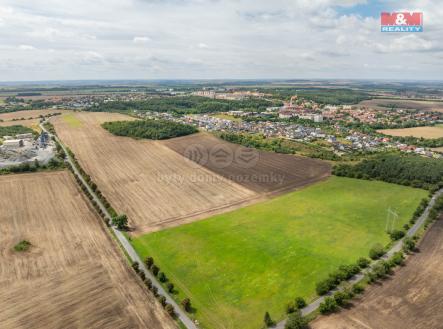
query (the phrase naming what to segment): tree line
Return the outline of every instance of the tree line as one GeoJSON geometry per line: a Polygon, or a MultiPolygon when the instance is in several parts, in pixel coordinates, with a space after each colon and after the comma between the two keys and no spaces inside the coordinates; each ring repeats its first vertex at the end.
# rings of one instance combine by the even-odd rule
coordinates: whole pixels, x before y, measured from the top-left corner
{"type": "Polygon", "coordinates": [[[359,163],[354,165],[348,164],[340,164],[335,166],[332,173],[339,176],[344,176],[353,178],[381,180],[386,182],[426,189],[435,190],[443,185],[443,161],[436,159],[426,158],[413,155],[383,155],[370,159],[366,159],[359,163]]]}
{"type": "Polygon", "coordinates": [[[250,147],[273,152],[287,154],[298,154],[307,156],[312,158],[316,158],[326,160],[336,161],[341,158],[334,153],[319,146],[303,144],[290,141],[278,138],[266,138],[265,136],[258,134],[241,134],[226,132],[224,132],[216,135],[219,137],[229,142],[242,145],[246,147],[250,147]]]}
{"type": "Polygon", "coordinates": [[[181,97],[167,97],[155,98],[139,101],[121,101],[102,103],[89,108],[90,111],[111,112],[125,112],[135,110],[142,112],[150,111],[175,113],[180,114],[191,114],[206,113],[225,112],[233,110],[246,109],[250,109],[254,111],[264,111],[268,107],[273,105],[273,102],[261,99],[247,99],[239,101],[211,99],[210,98],[195,96],[185,96],[181,97]]]}
{"type": "Polygon", "coordinates": [[[37,135],[37,133],[33,130],[30,128],[20,125],[15,125],[11,126],[0,126],[0,137],[5,136],[14,136],[18,134],[31,133],[32,133],[35,135],[37,135]]]}

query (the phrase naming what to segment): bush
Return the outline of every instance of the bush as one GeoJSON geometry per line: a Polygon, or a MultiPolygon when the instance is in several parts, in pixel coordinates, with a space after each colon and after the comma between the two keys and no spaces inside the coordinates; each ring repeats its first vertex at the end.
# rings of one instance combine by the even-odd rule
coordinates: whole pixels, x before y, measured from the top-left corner
{"type": "Polygon", "coordinates": [[[406,237],[403,241],[403,250],[406,252],[410,252],[415,250],[416,245],[415,241],[411,238],[410,237],[406,237]]]}
{"type": "Polygon", "coordinates": [[[162,272],[160,272],[158,276],[159,280],[159,281],[163,283],[167,281],[167,279],[166,275],[162,272]]]}
{"type": "Polygon", "coordinates": [[[166,306],[166,297],[161,295],[160,295],[158,299],[162,306],[166,306]]]}
{"type": "Polygon", "coordinates": [[[171,304],[167,303],[166,302],[165,308],[166,312],[172,317],[175,317],[175,313],[174,308],[171,304]]]}
{"type": "Polygon", "coordinates": [[[186,298],[182,300],[181,304],[183,308],[186,312],[191,312],[192,308],[191,302],[189,298],[186,298]]]}
{"type": "Polygon", "coordinates": [[[395,254],[391,257],[390,262],[392,265],[392,267],[405,264],[404,263],[404,254],[400,251],[395,253],[393,253],[395,254]]]}
{"type": "Polygon", "coordinates": [[[118,228],[116,229],[122,230],[126,230],[128,227],[128,223],[127,216],[123,214],[113,217],[112,218],[112,224],[118,228]]]}
{"type": "Polygon", "coordinates": [[[132,269],[133,267],[134,271],[138,273],[140,271],[139,267],[139,263],[137,262],[133,262],[132,265],[132,269]]]}
{"type": "Polygon", "coordinates": [[[328,314],[334,312],[338,309],[338,306],[334,298],[330,297],[326,297],[319,307],[319,312],[320,310],[321,314],[328,314]]]}
{"type": "Polygon", "coordinates": [[[26,240],[22,240],[14,246],[14,250],[18,252],[23,252],[28,251],[31,246],[31,244],[30,242],[26,240]]]}
{"type": "Polygon", "coordinates": [[[370,249],[369,253],[369,257],[373,260],[379,259],[379,258],[385,254],[385,252],[384,247],[380,244],[376,244],[370,249]]]}
{"type": "Polygon", "coordinates": [[[145,283],[149,290],[153,289],[152,288],[152,280],[148,278],[146,278],[145,281],[145,283]]]}
{"type": "Polygon", "coordinates": [[[145,262],[146,265],[148,269],[150,269],[154,263],[154,259],[151,257],[146,257],[145,262]]]}
{"type": "Polygon", "coordinates": [[[292,303],[288,303],[286,307],[286,313],[289,314],[294,313],[296,310],[296,305],[295,307],[294,303],[290,302],[292,303]]]}
{"type": "Polygon", "coordinates": [[[352,287],[352,292],[355,294],[360,294],[364,292],[364,287],[362,285],[358,284],[354,284],[352,287]]]}
{"type": "Polygon", "coordinates": [[[287,321],[285,325],[285,329],[307,329],[309,328],[308,323],[308,321],[304,318],[302,316],[300,311],[299,311],[289,315],[287,321]]]}
{"type": "Polygon", "coordinates": [[[362,269],[367,268],[369,266],[370,262],[371,261],[366,258],[362,257],[357,260],[357,265],[362,269]]]}
{"type": "Polygon", "coordinates": [[[146,278],[146,276],[144,272],[142,271],[140,271],[139,274],[140,278],[144,281],[146,278]]]}
{"type": "Polygon", "coordinates": [[[360,272],[360,268],[359,266],[355,264],[350,264],[352,265],[343,265],[339,267],[339,271],[341,274],[342,281],[347,280],[351,278],[360,272]]]}
{"type": "Polygon", "coordinates": [[[375,279],[384,278],[385,278],[388,273],[389,269],[381,262],[378,262],[380,263],[375,264],[372,269],[372,272],[375,277],[375,279]]]}
{"type": "Polygon", "coordinates": [[[266,311],[264,318],[264,322],[266,327],[270,327],[274,325],[274,322],[270,316],[271,315],[267,312],[266,311]]]}
{"type": "Polygon", "coordinates": [[[169,282],[168,284],[167,282],[166,288],[167,286],[167,290],[169,293],[173,293],[174,291],[174,284],[173,284],[169,282]]]}
{"type": "Polygon", "coordinates": [[[348,300],[353,297],[347,292],[345,291],[337,291],[333,296],[333,297],[335,301],[338,306],[342,306],[346,305],[348,300]]]}
{"type": "Polygon", "coordinates": [[[306,307],[307,304],[305,300],[301,297],[297,297],[295,300],[295,305],[298,309],[302,309],[302,308],[306,307]]]}
{"type": "Polygon", "coordinates": [[[331,286],[331,282],[328,280],[324,280],[319,282],[318,282],[316,286],[316,291],[319,296],[325,295],[327,293],[334,287],[331,286]]]}
{"type": "Polygon", "coordinates": [[[156,286],[152,286],[152,290],[150,291],[152,291],[154,296],[157,296],[158,294],[158,288],[156,286]]]}
{"type": "Polygon", "coordinates": [[[154,265],[151,267],[151,270],[154,276],[157,276],[159,272],[159,270],[160,270],[158,266],[154,265]]]}
{"type": "Polygon", "coordinates": [[[390,237],[392,241],[395,241],[399,240],[405,236],[405,232],[400,230],[393,230],[393,231],[389,233],[390,237]]]}

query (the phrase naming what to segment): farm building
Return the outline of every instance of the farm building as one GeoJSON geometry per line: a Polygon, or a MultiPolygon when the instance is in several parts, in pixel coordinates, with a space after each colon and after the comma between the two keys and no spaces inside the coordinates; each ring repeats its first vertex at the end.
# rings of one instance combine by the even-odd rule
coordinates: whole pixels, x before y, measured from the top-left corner
{"type": "Polygon", "coordinates": [[[19,139],[15,139],[13,140],[6,140],[3,142],[3,146],[7,148],[17,148],[25,146],[23,140],[19,139]]]}
{"type": "Polygon", "coordinates": [[[26,133],[22,134],[18,134],[16,135],[16,139],[31,139],[33,138],[33,134],[31,133],[26,133]]]}

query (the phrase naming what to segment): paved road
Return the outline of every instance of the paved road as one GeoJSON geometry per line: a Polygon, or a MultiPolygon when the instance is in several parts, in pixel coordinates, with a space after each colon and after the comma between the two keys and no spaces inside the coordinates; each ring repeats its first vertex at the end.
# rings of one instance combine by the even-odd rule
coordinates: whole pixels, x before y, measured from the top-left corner
{"type": "MultiPolygon", "coordinates": [[[[175,312],[182,323],[189,329],[197,329],[196,325],[169,295],[163,288],[162,286],[147,268],[123,233],[111,225],[111,228],[121,245],[127,253],[132,262],[139,262],[140,269],[145,273],[146,277],[152,279],[153,286],[157,287],[159,294],[165,296],[168,303],[170,303],[174,308],[175,312]]],[[[83,185],[85,185],[91,195],[105,215],[106,219],[111,223],[111,216],[101,201],[83,178],[74,163],[65,146],[61,142],[58,137],[52,134],[45,129],[41,123],[40,125],[41,129],[45,131],[59,143],[63,149],[66,155],[66,161],[73,167],[74,173],[81,181],[83,185]]]]}
{"type": "MultiPolygon", "coordinates": [[[[441,189],[434,194],[425,210],[422,215],[418,218],[416,222],[408,231],[405,235],[410,237],[415,235],[424,223],[428,217],[430,209],[435,205],[436,198],[443,194],[443,189],[441,189]]],[[[302,315],[307,315],[311,313],[317,309],[327,296],[332,296],[335,292],[343,290],[343,288],[341,287],[331,291],[326,295],[318,298],[301,310],[302,315]]],[[[403,239],[392,246],[392,248],[380,259],[386,260],[393,256],[394,253],[402,250],[403,244],[403,239]]],[[[355,276],[351,280],[347,281],[352,284],[358,283],[364,278],[366,273],[368,270],[355,276]]],[[[286,319],[284,319],[273,328],[280,329],[284,329],[286,321],[286,319]]],[[[371,267],[375,265],[373,264],[371,267]]]]}

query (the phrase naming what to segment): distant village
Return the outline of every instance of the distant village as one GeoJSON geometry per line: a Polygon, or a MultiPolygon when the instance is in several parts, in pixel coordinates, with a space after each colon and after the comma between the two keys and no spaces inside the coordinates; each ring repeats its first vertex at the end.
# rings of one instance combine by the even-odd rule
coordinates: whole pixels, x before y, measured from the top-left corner
{"type": "MultiPolygon", "coordinates": [[[[191,124],[207,131],[219,131],[243,133],[257,133],[269,137],[277,137],[306,143],[310,143],[321,140],[325,141],[337,155],[358,151],[378,152],[388,149],[397,149],[403,152],[420,154],[427,157],[442,158],[440,153],[421,147],[403,144],[393,140],[389,137],[363,133],[357,129],[348,128],[354,124],[380,125],[389,127],[409,122],[417,126],[430,125],[443,122],[442,114],[428,111],[397,109],[393,110],[374,108],[356,105],[342,105],[320,104],[294,95],[288,101],[284,101],[282,106],[272,106],[261,112],[248,110],[234,110],[223,113],[224,117],[218,117],[213,114],[202,114],[174,116],[169,113],[144,111],[139,113],[135,112],[136,116],[148,118],[161,118],[191,124]],[[299,120],[307,120],[314,124],[304,124],[299,120]]],[[[254,91],[244,91],[220,89],[202,90],[190,92],[175,91],[171,89],[158,89],[159,96],[154,96],[139,92],[97,94],[91,95],[53,96],[45,98],[46,102],[51,102],[54,109],[84,109],[101,103],[149,100],[155,97],[169,97],[190,95],[215,99],[238,101],[253,98],[269,99],[272,95],[254,91]]],[[[19,98],[12,98],[2,106],[27,106],[26,102],[19,98]]]]}

